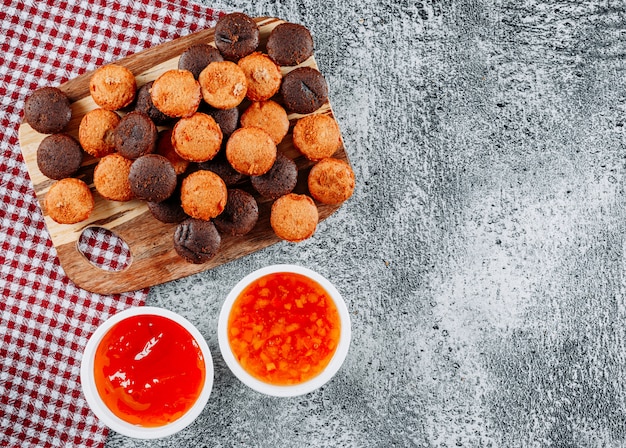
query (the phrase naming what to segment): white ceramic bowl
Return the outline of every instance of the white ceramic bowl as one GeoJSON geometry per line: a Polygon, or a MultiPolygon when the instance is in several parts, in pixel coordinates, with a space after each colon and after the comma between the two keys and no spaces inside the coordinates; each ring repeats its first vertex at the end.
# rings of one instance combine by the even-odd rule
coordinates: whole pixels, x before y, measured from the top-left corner
{"type": "Polygon", "coordinates": [[[264,394],[273,396],[286,397],[302,395],[314,391],[329,381],[336,373],[343,363],[348,352],[351,336],[351,328],[349,314],[345,303],[340,293],[327,279],[314,271],[297,265],[282,264],[269,266],[258,270],[251,273],[238,282],[228,295],[221,309],[218,324],[218,337],[220,349],[224,360],[236,377],[249,387],[264,394]],[[339,314],[341,326],[340,337],[336,350],[328,365],[321,373],[309,380],[295,385],[273,385],[259,380],[247,372],[236,359],[231,349],[228,339],[228,320],[232,306],[239,295],[246,287],[259,278],[269,274],[279,272],[287,272],[301,274],[319,283],[326,291],[335,303],[339,314]]]}
{"type": "Polygon", "coordinates": [[[99,326],[88,341],[81,363],[81,380],[83,392],[90,407],[96,416],[109,428],[125,436],[141,439],[154,439],[169,436],[183,429],[194,421],[204,408],[212,391],[214,373],[213,362],[209,348],[204,338],[194,325],[183,317],[171,311],[162,308],[142,306],[127,309],[111,317],[99,326]],[[140,315],[155,315],[167,318],[181,325],[194,338],[201,350],[205,363],[205,382],[202,390],[194,405],[183,415],[175,421],[160,427],[144,427],[129,423],[116,416],[106,405],[102,400],[96,388],[94,376],[94,358],[97,347],[104,336],[114,325],[127,318],[140,315]]]}

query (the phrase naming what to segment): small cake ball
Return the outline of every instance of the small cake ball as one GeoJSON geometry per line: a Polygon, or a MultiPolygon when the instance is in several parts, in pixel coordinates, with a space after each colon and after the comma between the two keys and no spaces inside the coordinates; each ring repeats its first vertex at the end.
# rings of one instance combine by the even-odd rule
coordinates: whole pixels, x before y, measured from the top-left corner
{"type": "Polygon", "coordinates": [[[221,242],[221,238],[213,222],[190,218],[188,218],[177,226],[174,233],[174,247],[179,256],[190,263],[199,264],[204,263],[209,261],[217,255],[221,242]]]}
{"type": "Polygon", "coordinates": [[[90,215],[93,210],[95,203],[92,193],[86,183],[79,179],[68,177],[55,182],[50,188],[45,197],[45,208],[48,216],[56,222],[62,224],[74,224],[86,220],[90,215]]]}
{"type": "Polygon", "coordinates": [[[227,200],[227,188],[223,180],[216,174],[210,171],[200,170],[190,174],[183,180],[181,188],[181,201],[184,211],[190,216],[196,219],[207,220],[214,218],[224,211],[227,200]]]}
{"type": "Polygon", "coordinates": [[[355,178],[354,173],[349,164],[341,160],[333,158],[326,158],[314,165],[309,173],[307,182],[311,196],[318,201],[325,204],[341,204],[352,196],[355,186],[355,178]]]}
{"type": "Polygon", "coordinates": [[[226,143],[226,156],[229,162],[235,170],[243,174],[252,176],[264,174],[270,170],[276,158],[276,145],[270,136],[264,131],[258,128],[241,128],[234,132],[226,143]]]}
{"type": "Polygon", "coordinates": [[[131,166],[133,161],[124,157],[120,154],[114,153],[101,158],[94,169],[93,179],[96,190],[100,195],[106,199],[114,201],[128,201],[132,199],[133,195],[130,184],[129,177],[131,166]]]}
{"type": "Polygon", "coordinates": [[[96,158],[102,157],[115,151],[114,131],[121,119],[117,113],[99,108],[90,111],[82,117],[79,127],[79,141],[84,151],[96,158]]]}
{"type": "Polygon", "coordinates": [[[293,129],[293,144],[302,154],[310,160],[315,161],[332,156],[335,152],[341,148],[342,144],[340,129],[336,121],[330,116],[323,114],[315,114],[303,117],[299,119],[293,129]]]}
{"type": "Polygon", "coordinates": [[[287,241],[294,242],[300,242],[312,236],[315,232],[319,217],[317,208],[314,202],[309,196],[290,193],[281,197],[274,202],[271,209],[270,222],[272,228],[278,237],[287,241]]]}
{"type": "Polygon", "coordinates": [[[136,81],[132,72],[125,67],[114,64],[108,64],[97,69],[90,78],[89,89],[94,102],[100,107],[107,110],[118,110],[130,105],[134,101],[137,89],[136,81]]]}
{"type": "Polygon", "coordinates": [[[201,87],[202,96],[206,103],[215,108],[220,109],[228,109],[236,107],[241,103],[246,96],[247,88],[247,83],[245,74],[241,68],[235,63],[228,61],[210,63],[201,73],[198,79],[201,87]]]}
{"type": "Polygon", "coordinates": [[[184,70],[168,70],[157,78],[154,82],[150,91],[152,101],[156,108],[169,117],[188,117],[194,114],[198,110],[202,97],[200,86],[190,71],[184,70]]]}
{"type": "Polygon", "coordinates": [[[72,112],[69,99],[61,90],[55,87],[44,87],[36,90],[26,99],[24,107],[24,119],[35,131],[46,134],[49,134],[61,132],[69,122],[72,116],[72,112]]]}

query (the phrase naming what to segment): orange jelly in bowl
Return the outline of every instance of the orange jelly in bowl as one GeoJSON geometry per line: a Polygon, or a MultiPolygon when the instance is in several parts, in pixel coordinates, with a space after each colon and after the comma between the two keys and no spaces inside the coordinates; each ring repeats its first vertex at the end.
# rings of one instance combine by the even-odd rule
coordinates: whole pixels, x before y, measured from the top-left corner
{"type": "Polygon", "coordinates": [[[276,385],[292,385],[304,382],[320,374],[329,363],[335,352],[339,342],[340,330],[340,318],[336,305],[324,288],[315,281],[303,275],[290,272],[279,272],[266,275],[253,282],[244,289],[234,302],[228,320],[228,338],[231,349],[236,359],[247,372],[261,381],[276,385]]]}
{"type": "Polygon", "coordinates": [[[113,326],[103,337],[95,351],[94,370],[96,388],[103,401],[116,416],[129,423],[146,427],[158,427],[174,421],[186,413],[194,404],[200,395],[205,382],[205,364],[201,350],[197,342],[183,326],[165,317],[154,315],[138,315],[124,319],[113,326]]]}

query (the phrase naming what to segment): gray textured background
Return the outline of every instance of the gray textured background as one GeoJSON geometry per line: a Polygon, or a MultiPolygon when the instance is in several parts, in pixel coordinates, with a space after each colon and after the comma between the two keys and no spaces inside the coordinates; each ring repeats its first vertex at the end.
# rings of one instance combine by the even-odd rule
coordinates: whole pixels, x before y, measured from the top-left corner
{"type": "Polygon", "coordinates": [[[190,428],[167,440],[144,442],[111,434],[107,447],[313,447],[626,447],[624,222],[624,149],[626,4],[614,1],[410,0],[398,1],[245,0],[209,2],[214,8],[275,16],[307,25],[314,34],[317,60],[328,81],[331,98],[357,178],[356,195],[320,227],[313,239],[297,245],[282,243],[206,273],[153,288],[147,303],[178,311],[197,325],[212,348],[216,367],[214,390],[204,413],[190,428]],[[278,262],[299,263],[326,275],[344,295],[352,316],[353,340],[347,360],[337,376],[319,391],[294,399],[265,397],[243,386],[229,371],[221,358],[216,337],[217,318],[223,298],[240,277],[255,269],[278,262]]]}

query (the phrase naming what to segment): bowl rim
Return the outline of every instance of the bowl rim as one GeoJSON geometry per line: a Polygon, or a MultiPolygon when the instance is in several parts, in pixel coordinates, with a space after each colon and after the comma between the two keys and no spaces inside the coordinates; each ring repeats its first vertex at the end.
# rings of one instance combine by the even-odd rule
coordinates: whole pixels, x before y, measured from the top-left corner
{"type": "Polygon", "coordinates": [[[212,390],[214,379],[214,369],[212,356],[206,340],[195,326],[184,317],[172,311],[160,307],[148,306],[136,306],[124,310],[113,315],[103,322],[94,332],[89,339],[83,354],[80,369],[80,379],[84,396],[90,408],[99,420],[109,428],[125,436],[140,439],[154,439],[166,437],[180,431],[189,425],[200,415],[207,403],[212,390]],[[167,318],[183,326],[197,342],[203,355],[205,366],[205,382],[200,394],[192,407],[184,414],[174,421],[163,426],[157,427],[144,427],[126,422],[111,411],[102,400],[97,390],[93,373],[95,353],[100,342],[106,333],[116,324],[128,318],[141,315],[155,315],[167,318]]]}
{"type": "Polygon", "coordinates": [[[307,394],[319,388],[328,382],[337,372],[342,365],[347,355],[351,340],[351,324],[348,309],[342,296],[332,283],[319,273],[303,266],[291,264],[277,264],[258,269],[245,276],[231,289],[222,306],[218,321],[218,340],[221,353],[224,360],[235,376],[246,385],[256,391],[267,395],[281,397],[292,397],[307,394]],[[321,373],[303,383],[282,386],[270,384],[257,379],[247,372],[236,359],[229,346],[227,328],[229,315],[233,304],[241,292],[252,282],[265,275],[282,272],[301,274],[319,283],[324,288],[336,305],[341,323],[340,338],[335,352],[329,363],[321,373]]]}

